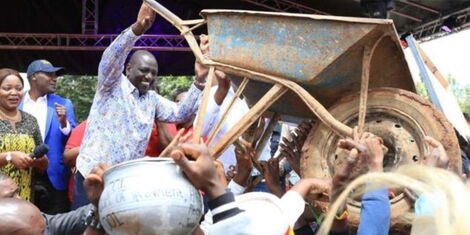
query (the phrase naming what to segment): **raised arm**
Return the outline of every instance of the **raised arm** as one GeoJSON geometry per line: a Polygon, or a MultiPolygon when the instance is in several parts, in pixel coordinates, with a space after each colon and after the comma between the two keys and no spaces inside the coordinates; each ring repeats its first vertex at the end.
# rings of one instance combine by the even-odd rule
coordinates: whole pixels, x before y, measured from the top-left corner
{"type": "MultiPolygon", "coordinates": [[[[216,124],[219,116],[220,110],[220,105],[217,104],[213,98],[216,91],[215,87],[212,87],[210,93],[209,100],[205,111],[205,115],[201,130],[201,136],[209,136],[209,135],[216,124]]],[[[199,117],[197,114],[195,120],[194,118],[193,127],[197,122],[199,117]]]]}
{"type": "Polygon", "coordinates": [[[144,3],[143,3],[138,14],[136,22],[129,28],[123,31],[111,44],[104,52],[98,68],[98,84],[97,91],[108,91],[116,85],[124,69],[125,59],[132,49],[133,46],[139,37],[141,35],[153,24],[155,17],[155,12],[144,3]]]}
{"type": "Polygon", "coordinates": [[[200,96],[202,88],[200,86],[201,80],[205,80],[208,70],[204,67],[200,65],[196,62],[195,65],[196,82],[192,84],[185,97],[178,103],[173,102],[157,94],[156,97],[156,109],[155,120],[163,122],[183,122],[188,120],[196,111],[199,105],[200,96]]]}
{"type": "Polygon", "coordinates": [[[162,122],[167,122],[171,123],[175,122],[178,123],[186,121],[195,113],[198,107],[198,103],[200,98],[200,90],[193,85],[192,84],[185,98],[181,102],[177,103],[171,101],[157,94],[156,97],[156,109],[155,120],[162,122]]]}

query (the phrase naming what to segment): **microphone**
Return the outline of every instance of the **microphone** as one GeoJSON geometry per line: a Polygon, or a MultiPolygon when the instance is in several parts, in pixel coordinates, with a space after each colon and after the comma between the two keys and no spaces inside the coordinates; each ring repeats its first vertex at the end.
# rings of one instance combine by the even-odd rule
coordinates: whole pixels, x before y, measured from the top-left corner
{"type": "Polygon", "coordinates": [[[37,146],[30,155],[31,158],[34,159],[42,157],[47,153],[49,149],[48,145],[44,144],[40,144],[42,145],[37,146]]]}

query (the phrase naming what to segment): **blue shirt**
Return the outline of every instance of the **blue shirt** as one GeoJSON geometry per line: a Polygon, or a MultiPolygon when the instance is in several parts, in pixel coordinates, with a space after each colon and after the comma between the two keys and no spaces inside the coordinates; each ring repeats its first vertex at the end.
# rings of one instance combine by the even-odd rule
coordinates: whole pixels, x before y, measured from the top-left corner
{"type": "Polygon", "coordinates": [[[390,216],[391,212],[390,203],[388,196],[388,189],[387,188],[371,191],[363,195],[362,202],[360,218],[360,222],[357,234],[362,235],[388,235],[390,227],[390,216]]]}

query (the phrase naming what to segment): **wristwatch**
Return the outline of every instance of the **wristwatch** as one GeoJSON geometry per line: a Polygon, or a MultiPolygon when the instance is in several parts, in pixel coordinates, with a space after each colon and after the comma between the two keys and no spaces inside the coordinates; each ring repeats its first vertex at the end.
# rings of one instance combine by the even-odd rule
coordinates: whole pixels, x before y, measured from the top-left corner
{"type": "Polygon", "coordinates": [[[11,163],[12,159],[12,155],[11,152],[7,152],[5,158],[5,160],[8,162],[6,163],[11,163]]]}
{"type": "Polygon", "coordinates": [[[203,88],[204,90],[205,86],[206,82],[199,82],[198,80],[194,80],[194,82],[193,82],[196,87],[202,90],[203,88]]]}
{"type": "Polygon", "coordinates": [[[90,227],[91,229],[104,231],[104,230],[100,222],[96,208],[91,208],[93,209],[90,209],[85,218],[85,226],[90,227]]]}

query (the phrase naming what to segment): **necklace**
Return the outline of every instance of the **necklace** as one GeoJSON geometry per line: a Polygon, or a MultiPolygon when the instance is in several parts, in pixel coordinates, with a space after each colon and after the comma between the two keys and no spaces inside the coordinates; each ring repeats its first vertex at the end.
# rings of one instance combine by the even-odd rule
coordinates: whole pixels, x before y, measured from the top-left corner
{"type": "Polygon", "coordinates": [[[0,116],[5,119],[9,121],[15,122],[19,122],[21,117],[20,113],[17,109],[16,112],[14,115],[9,115],[5,113],[1,108],[0,110],[0,116]]]}

